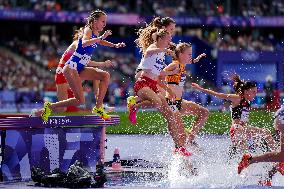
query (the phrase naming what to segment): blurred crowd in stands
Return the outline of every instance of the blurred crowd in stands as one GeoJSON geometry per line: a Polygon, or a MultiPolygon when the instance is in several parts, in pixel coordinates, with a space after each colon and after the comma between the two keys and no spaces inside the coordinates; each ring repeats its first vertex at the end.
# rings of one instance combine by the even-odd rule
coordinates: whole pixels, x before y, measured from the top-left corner
{"type": "MultiPolygon", "coordinates": [[[[15,39],[7,42],[6,46],[15,53],[36,64],[25,64],[14,59],[4,54],[1,54],[0,59],[5,64],[1,64],[1,75],[0,90],[7,89],[13,89],[39,91],[47,90],[52,91],[56,90],[54,82],[54,75],[58,62],[68,45],[67,42],[59,40],[43,40],[39,43],[28,41],[18,40],[16,37],[15,39]]],[[[94,54],[93,59],[97,61],[104,61],[108,59],[112,60],[114,67],[108,70],[111,74],[111,82],[106,100],[111,104],[120,105],[124,104],[127,97],[133,93],[134,73],[139,61],[133,52],[125,53],[119,53],[110,48],[106,49],[99,49],[94,54]]],[[[214,49],[235,51],[242,50],[262,50],[273,51],[276,47],[273,43],[273,35],[268,36],[268,38],[264,38],[263,35],[255,35],[254,33],[244,34],[241,31],[239,35],[234,35],[232,36],[218,29],[214,29],[210,31],[204,30],[200,35],[196,35],[203,41],[211,45],[214,49]]],[[[207,81],[205,82],[198,80],[193,76],[187,83],[185,95],[187,99],[191,99],[202,104],[210,104],[211,100],[212,100],[210,96],[204,96],[192,95],[197,92],[191,90],[190,84],[192,81],[197,82],[213,89],[214,85],[207,81]]],[[[91,84],[86,83],[86,91],[91,91],[91,84]]]]}
{"type": "Polygon", "coordinates": [[[252,30],[252,32],[247,33],[243,33],[245,32],[239,30],[234,34],[224,31],[219,31],[221,30],[217,28],[210,31],[204,31],[199,37],[203,40],[207,42],[214,48],[219,50],[238,51],[242,50],[257,51],[266,51],[283,50],[283,43],[280,41],[274,38],[274,34],[270,33],[266,36],[265,34],[261,33],[259,33],[259,30],[252,30]]]}
{"type": "MultiPolygon", "coordinates": [[[[233,15],[246,16],[252,16],[256,15],[265,16],[284,15],[284,1],[280,0],[226,0],[222,1],[216,0],[180,0],[178,4],[174,1],[150,0],[139,0],[135,1],[131,0],[120,1],[116,0],[95,0],[91,1],[85,0],[26,0],[0,0],[0,9],[9,9],[14,8],[43,11],[90,11],[97,8],[114,13],[137,13],[141,15],[182,16],[186,15],[201,16],[233,15]]],[[[12,52],[21,56],[17,58],[0,50],[0,91],[14,90],[32,93],[31,101],[40,101],[42,96],[42,91],[55,91],[54,74],[60,58],[69,44],[56,36],[51,36],[52,39],[42,40],[39,42],[26,41],[15,38],[2,44],[12,52]]],[[[184,28],[177,26],[177,35],[185,35],[196,36],[205,43],[210,45],[215,51],[220,50],[227,50],[232,51],[247,50],[266,51],[283,50],[283,44],[280,40],[275,38],[273,34],[268,32],[265,34],[259,32],[259,29],[253,29],[249,32],[241,32],[243,31],[232,32],[219,28],[184,28]]],[[[112,60],[114,67],[108,70],[111,74],[111,80],[106,100],[112,105],[121,105],[125,104],[125,100],[129,95],[133,95],[134,72],[140,60],[135,57],[134,52],[128,53],[119,53],[110,49],[100,49],[95,52],[93,59],[99,61],[112,60]]],[[[201,80],[193,75],[186,83],[184,98],[206,105],[213,103],[223,103],[207,95],[200,95],[196,92],[191,90],[190,83],[194,81],[205,87],[214,88],[214,84],[207,81],[201,80]]],[[[89,93],[89,98],[94,100],[91,87],[92,85],[87,82],[85,84],[85,91],[89,93]]],[[[220,90],[227,92],[232,91],[232,88],[225,83],[220,90]]],[[[265,87],[263,91],[271,96],[272,92],[265,87]]],[[[269,101],[270,97],[265,98],[269,101]]]]}
{"type": "Polygon", "coordinates": [[[208,0],[184,0],[176,1],[154,0],[122,0],[124,1],[116,0],[79,0],[81,1],[75,0],[0,0],[0,9],[18,8],[43,11],[60,11],[64,10],[69,11],[89,11],[95,8],[102,9],[108,12],[119,13],[136,13],[142,15],[162,15],[173,16],[175,15],[180,16],[184,15],[201,16],[199,15],[208,16],[230,15],[249,16],[263,16],[284,15],[284,2],[281,0],[208,0]]]}
{"type": "Polygon", "coordinates": [[[15,90],[15,89],[23,91],[31,91],[29,90],[39,91],[50,88],[54,86],[53,80],[51,78],[51,74],[45,69],[41,69],[35,64],[25,63],[22,59],[18,59],[13,56],[9,54],[5,53],[5,51],[0,51],[0,90],[15,90]]]}

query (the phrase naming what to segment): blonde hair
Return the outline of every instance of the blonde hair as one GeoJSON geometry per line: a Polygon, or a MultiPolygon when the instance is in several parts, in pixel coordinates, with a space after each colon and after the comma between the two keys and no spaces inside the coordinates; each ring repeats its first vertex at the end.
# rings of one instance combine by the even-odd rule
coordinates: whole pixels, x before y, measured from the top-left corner
{"type": "Polygon", "coordinates": [[[93,25],[94,20],[98,20],[102,15],[106,15],[107,14],[103,11],[99,10],[94,10],[96,11],[92,11],[90,15],[86,18],[87,21],[86,26],[87,26],[91,28],[92,28],[92,23],[93,25]]]}
{"type": "Polygon", "coordinates": [[[78,39],[78,37],[83,33],[84,27],[80,27],[79,29],[74,31],[73,37],[73,41],[79,40],[78,39]]]}
{"type": "Polygon", "coordinates": [[[151,23],[144,28],[140,28],[137,33],[138,35],[138,37],[136,41],[137,46],[140,48],[140,52],[145,53],[147,48],[155,41],[156,35],[155,33],[160,29],[162,29],[162,27],[167,27],[169,24],[174,23],[175,25],[175,21],[172,18],[168,17],[163,18],[159,17],[155,17],[151,22],[151,23]]]}
{"type": "Polygon", "coordinates": [[[181,42],[177,44],[174,49],[176,55],[176,59],[179,55],[179,54],[183,53],[187,48],[191,48],[192,47],[191,43],[189,43],[181,42]]]}

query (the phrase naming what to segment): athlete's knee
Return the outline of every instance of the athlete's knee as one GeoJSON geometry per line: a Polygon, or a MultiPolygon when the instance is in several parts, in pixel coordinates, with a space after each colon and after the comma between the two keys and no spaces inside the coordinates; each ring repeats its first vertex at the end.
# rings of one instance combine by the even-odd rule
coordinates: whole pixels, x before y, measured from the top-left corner
{"type": "Polygon", "coordinates": [[[159,99],[155,99],[153,102],[153,106],[158,109],[160,109],[162,106],[162,101],[159,99]]]}
{"type": "Polygon", "coordinates": [[[200,112],[200,115],[202,118],[207,120],[209,116],[209,110],[205,108],[202,108],[200,112]]]}
{"type": "Polygon", "coordinates": [[[61,107],[56,109],[58,110],[56,111],[61,112],[66,112],[67,108],[68,107],[61,107]]]}
{"type": "Polygon", "coordinates": [[[108,72],[104,72],[104,74],[102,76],[102,81],[104,81],[108,82],[110,79],[110,74],[108,72]]]}

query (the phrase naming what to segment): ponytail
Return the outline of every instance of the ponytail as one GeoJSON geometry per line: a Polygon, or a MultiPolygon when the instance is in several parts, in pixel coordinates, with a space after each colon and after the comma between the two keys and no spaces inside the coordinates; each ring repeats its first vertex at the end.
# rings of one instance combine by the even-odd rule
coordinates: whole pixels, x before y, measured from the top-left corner
{"type": "Polygon", "coordinates": [[[247,81],[241,80],[239,75],[235,73],[233,75],[232,73],[231,80],[234,82],[233,87],[236,93],[239,94],[244,94],[244,91],[252,88],[257,87],[255,82],[249,81],[247,81]]]}

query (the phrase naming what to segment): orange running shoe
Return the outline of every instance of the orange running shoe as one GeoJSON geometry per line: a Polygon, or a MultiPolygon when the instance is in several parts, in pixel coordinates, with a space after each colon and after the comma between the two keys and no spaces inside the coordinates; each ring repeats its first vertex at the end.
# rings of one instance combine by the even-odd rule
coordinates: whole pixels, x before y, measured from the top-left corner
{"type": "Polygon", "coordinates": [[[250,154],[244,154],[241,161],[238,166],[238,174],[240,174],[241,173],[243,169],[247,168],[250,164],[249,161],[252,157],[250,154]]]}
{"type": "Polygon", "coordinates": [[[187,150],[185,147],[177,147],[179,148],[175,148],[174,153],[176,154],[177,153],[181,155],[182,156],[188,157],[192,155],[192,153],[188,151],[187,150]]]}
{"type": "Polygon", "coordinates": [[[283,175],[284,175],[284,162],[280,162],[278,165],[277,171],[283,175]]]}

